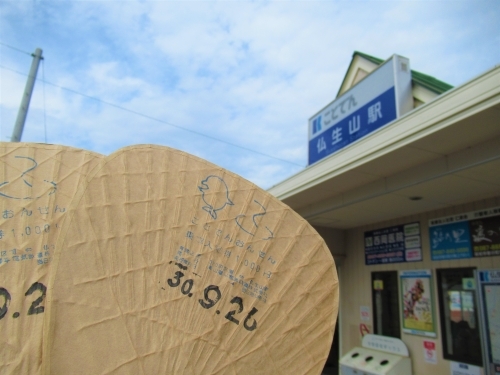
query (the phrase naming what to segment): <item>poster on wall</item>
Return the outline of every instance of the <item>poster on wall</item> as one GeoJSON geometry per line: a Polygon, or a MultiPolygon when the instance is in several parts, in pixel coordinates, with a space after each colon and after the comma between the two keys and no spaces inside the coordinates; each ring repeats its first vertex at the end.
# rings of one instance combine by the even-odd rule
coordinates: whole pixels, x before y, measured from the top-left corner
{"type": "Polygon", "coordinates": [[[424,340],[423,342],[424,350],[424,358],[425,362],[432,364],[437,364],[437,362],[436,343],[433,341],[424,340]]]}
{"type": "Polygon", "coordinates": [[[500,216],[496,216],[492,217],[488,217],[483,219],[477,219],[470,222],[470,228],[472,243],[472,249],[474,257],[489,256],[500,255],[500,216]]]}
{"type": "Polygon", "coordinates": [[[431,244],[431,259],[436,260],[455,259],[470,258],[472,254],[469,232],[469,226],[467,221],[461,221],[463,222],[452,223],[444,225],[439,225],[429,228],[430,233],[429,233],[431,244]]]}
{"type": "Polygon", "coordinates": [[[432,275],[430,270],[412,270],[410,271],[400,271],[402,299],[402,313],[403,331],[406,333],[431,337],[436,337],[432,291],[432,275]]]}
{"type": "Polygon", "coordinates": [[[361,321],[370,321],[370,310],[369,306],[360,306],[360,317],[361,321]]]}
{"type": "Polygon", "coordinates": [[[420,229],[419,222],[415,222],[366,232],[364,233],[365,249],[365,265],[406,262],[421,261],[422,257],[420,229]]]}
{"type": "Polygon", "coordinates": [[[493,208],[433,219],[429,220],[429,235],[432,260],[445,260],[500,255],[500,207],[493,208]]]}
{"type": "Polygon", "coordinates": [[[477,366],[474,366],[469,364],[454,362],[450,362],[450,374],[453,375],[481,375],[481,368],[477,366]]]}

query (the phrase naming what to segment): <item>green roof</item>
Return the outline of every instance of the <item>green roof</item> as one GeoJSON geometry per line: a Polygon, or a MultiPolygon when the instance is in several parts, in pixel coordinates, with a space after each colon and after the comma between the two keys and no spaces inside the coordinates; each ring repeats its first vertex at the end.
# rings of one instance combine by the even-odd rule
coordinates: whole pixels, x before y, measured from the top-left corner
{"type": "Polygon", "coordinates": [[[353,55],[353,59],[356,55],[358,55],[378,65],[380,65],[384,60],[368,55],[358,51],[354,51],[353,55]]]}
{"type": "MultiPolygon", "coordinates": [[[[417,83],[436,93],[441,94],[453,88],[453,86],[448,84],[433,77],[422,73],[417,71],[411,70],[413,83],[417,83]]],[[[353,55],[353,59],[357,55],[362,57],[378,65],[383,64],[384,60],[368,55],[358,51],[354,51],[353,55]]]]}

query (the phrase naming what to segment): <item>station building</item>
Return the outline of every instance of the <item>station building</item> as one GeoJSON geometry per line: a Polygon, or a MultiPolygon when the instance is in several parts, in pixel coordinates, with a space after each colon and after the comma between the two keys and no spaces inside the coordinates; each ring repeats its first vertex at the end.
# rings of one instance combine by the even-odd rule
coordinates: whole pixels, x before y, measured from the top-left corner
{"type": "Polygon", "coordinates": [[[332,253],[338,268],[340,291],[339,319],[325,373],[333,373],[342,355],[360,344],[367,332],[401,339],[409,349],[414,375],[449,374],[461,365],[464,374],[500,374],[500,274],[491,273],[495,282],[486,288],[478,276],[480,270],[500,270],[500,65],[457,87],[453,87],[430,76],[411,70],[408,58],[395,55],[386,61],[355,51],[336,98],[309,119],[309,167],[272,187],[269,191],[305,218],[324,238],[332,253]]]}

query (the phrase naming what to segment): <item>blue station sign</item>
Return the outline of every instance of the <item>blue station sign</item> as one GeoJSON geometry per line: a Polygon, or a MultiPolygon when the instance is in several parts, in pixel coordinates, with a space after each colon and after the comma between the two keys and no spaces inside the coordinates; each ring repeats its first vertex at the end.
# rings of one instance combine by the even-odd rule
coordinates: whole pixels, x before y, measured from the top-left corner
{"type": "Polygon", "coordinates": [[[389,123],[413,108],[411,86],[411,74],[409,66],[409,60],[403,57],[394,55],[361,81],[314,116],[309,121],[309,165],[314,163],[340,150],[389,123]]]}

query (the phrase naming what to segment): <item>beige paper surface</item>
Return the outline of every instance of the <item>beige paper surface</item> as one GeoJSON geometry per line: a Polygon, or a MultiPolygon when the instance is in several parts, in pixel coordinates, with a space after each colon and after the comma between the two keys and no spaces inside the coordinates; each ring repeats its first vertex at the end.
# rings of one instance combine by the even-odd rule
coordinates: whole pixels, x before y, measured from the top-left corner
{"type": "Polygon", "coordinates": [[[69,204],[86,175],[97,163],[102,156],[86,151],[55,145],[21,143],[0,143],[0,308],[0,374],[41,374],[41,361],[43,317],[46,305],[45,296],[49,272],[55,251],[55,245],[65,213],[69,209],[69,204]]]}
{"type": "Polygon", "coordinates": [[[338,308],[338,281],[332,256],[322,239],[306,221],[274,197],[240,177],[194,156],[164,147],[152,146],[136,146],[123,149],[107,157],[95,170],[74,200],[58,242],[47,299],[43,361],[45,374],[320,374],[330,350],[338,308]]]}

